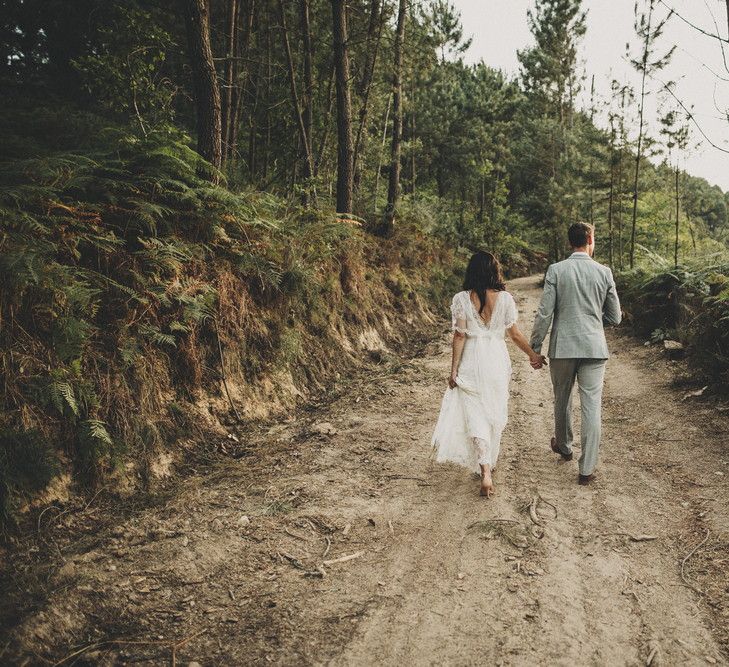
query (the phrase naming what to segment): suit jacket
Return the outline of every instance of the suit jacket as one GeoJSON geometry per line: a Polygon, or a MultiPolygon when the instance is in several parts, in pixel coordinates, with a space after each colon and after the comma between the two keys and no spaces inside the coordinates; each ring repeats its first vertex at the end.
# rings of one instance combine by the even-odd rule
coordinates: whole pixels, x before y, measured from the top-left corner
{"type": "Polygon", "coordinates": [[[552,327],[548,358],[580,358],[607,359],[609,355],[603,324],[618,325],[621,320],[621,309],[612,272],[609,268],[595,261],[585,253],[578,252],[563,261],[550,265],[546,273],[544,291],[535,321],[531,339],[531,346],[539,354],[551,323],[552,327]]]}

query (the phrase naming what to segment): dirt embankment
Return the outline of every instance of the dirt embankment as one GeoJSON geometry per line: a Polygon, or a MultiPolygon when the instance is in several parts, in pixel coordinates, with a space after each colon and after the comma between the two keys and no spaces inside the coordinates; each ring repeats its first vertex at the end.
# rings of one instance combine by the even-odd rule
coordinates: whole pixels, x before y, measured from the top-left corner
{"type": "MultiPolygon", "coordinates": [[[[56,566],[46,568],[33,605],[3,635],[0,660],[44,664],[138,664],[199,663],[203,665],[274,664],[327,664],[668,665],[726,664],[729,646],[729,450],[727,413],[672,386],[672,371],[656,351],[613,333],[605,391],[603,444],[598,483],[587,488],[576,485],[577,462],[565,463],[550,453],[551,393],[547,372],[534,372],[515,349],[510,421],[504,436],[495,497],[488,502],[477,495],[478,483],[467,471],[431,464],[428,443],[445,384],[450,357],[445,336],[410,361],[386,360],[367,377],[350,378],[335,401],[265,430],[242,434],[248,456],[217,466],[213,473],[190,477],[183,488],[147,508],[116,517],[91,535],[82,526],[100,520],[95,504],[72,516],[59,517],[39,538],[56,546],[56,566]]],[[[526,331],[540,295],[535,278],[511,282],[526,331]]],[[[29,560],[14,554],[8,561],[10,595],[17,600],[30,576],[29,560]]]]}

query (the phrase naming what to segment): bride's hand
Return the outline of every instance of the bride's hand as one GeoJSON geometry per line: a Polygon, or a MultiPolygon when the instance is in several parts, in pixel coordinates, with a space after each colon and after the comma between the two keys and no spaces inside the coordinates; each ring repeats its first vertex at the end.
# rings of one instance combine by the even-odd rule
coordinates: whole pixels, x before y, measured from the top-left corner
{"type": "Polygon", "coordinates": [[[448,380],[448,386],[452,389],[457,387],[456,376],[457,378],[457,373],[451,373],[451,374],[448,380]]]}

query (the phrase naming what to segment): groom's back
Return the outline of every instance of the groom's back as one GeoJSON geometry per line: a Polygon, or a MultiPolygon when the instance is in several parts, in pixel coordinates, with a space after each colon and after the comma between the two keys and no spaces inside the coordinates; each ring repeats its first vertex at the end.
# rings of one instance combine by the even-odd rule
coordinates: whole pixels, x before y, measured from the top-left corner
{"type": "Polygon", "coordinates": [[[553,358],[608,358],[608,350],[603,327],[603,313],[609,290],[614,287],[612,272],[585,254],[578,254],[550,266],[545,279],[553,284],[555,292],[554,317],[548,355],[553,358]]]}

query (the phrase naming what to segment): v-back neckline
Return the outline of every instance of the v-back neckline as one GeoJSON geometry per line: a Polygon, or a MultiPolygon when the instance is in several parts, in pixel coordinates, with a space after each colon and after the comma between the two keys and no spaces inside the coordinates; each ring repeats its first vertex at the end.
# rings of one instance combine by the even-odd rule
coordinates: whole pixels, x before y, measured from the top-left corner
{"type": "Polygon", "coordinates": [[[474,304],[471,295],[472,291],[468,289],[467,296],[474,315],[479,323],[489,329],[495,315],[497,306],[500,300],[503,290],[498,291],[493,304],[490,317],[488,321],[484,320],[479,312],[478,308],[474,304]]]}

